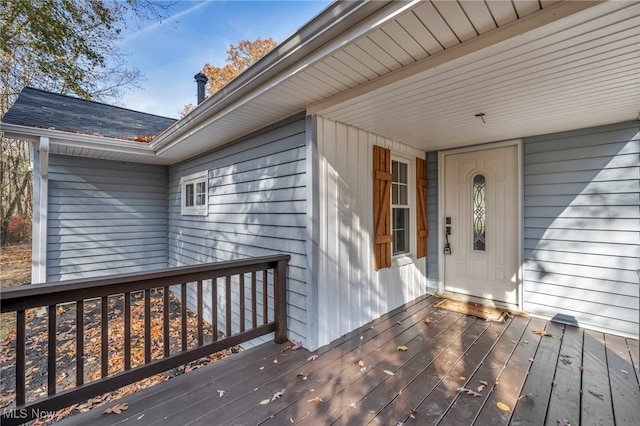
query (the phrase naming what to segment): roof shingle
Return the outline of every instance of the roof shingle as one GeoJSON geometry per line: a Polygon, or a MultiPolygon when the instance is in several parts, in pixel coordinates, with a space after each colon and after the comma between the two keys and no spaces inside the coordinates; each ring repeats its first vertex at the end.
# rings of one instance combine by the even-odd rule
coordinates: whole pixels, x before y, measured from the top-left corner
{"type": "Polygon", "coordinates": [[[158,135],[178,120],[168,118],[60,94],[45,91],[29,87],[25,87],[14,104],[1,119],[6,123],[108,137],[120,139],[149,141],[153,137],[158,135]]]}

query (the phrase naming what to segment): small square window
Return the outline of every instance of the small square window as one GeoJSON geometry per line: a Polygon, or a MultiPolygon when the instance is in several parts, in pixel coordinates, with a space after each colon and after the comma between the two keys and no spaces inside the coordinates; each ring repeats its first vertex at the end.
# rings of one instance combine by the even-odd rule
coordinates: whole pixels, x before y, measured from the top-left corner
{"type": "Polygon", "coordinates": [[[207,215],[208,211],[207,204],[207,181],[208,175],[207,171],[204,171],[181,178],[181,215],[207,215]]]}

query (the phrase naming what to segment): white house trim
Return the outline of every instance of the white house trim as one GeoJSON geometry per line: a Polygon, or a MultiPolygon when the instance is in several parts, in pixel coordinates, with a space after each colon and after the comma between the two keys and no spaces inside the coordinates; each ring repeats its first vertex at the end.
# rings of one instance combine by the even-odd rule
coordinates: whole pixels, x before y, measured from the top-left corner
{"type": "Polygon", "coordinates": [[[37,141],[31,141],[33,177],[33,203],[32,240],[32,272],[31,283],[44,283],[47,279],[46,273],[47,267],[47,235],[48,203],[48,169],[50,142],[49,138],[43,136],[37,141]]]}

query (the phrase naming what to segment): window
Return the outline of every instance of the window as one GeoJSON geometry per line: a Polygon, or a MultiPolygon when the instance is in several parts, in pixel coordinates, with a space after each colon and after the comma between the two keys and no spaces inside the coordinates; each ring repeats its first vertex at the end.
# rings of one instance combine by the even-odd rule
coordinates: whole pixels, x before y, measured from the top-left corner
{"type": "Polygon", "coordinates": [[[410,210],[409,187],[409,164],[398,160],[392,160],[392,198],[391,202],[392,214],[392,254],[393,256],[410,252],[410,210]]]}
{"type": "Polygon", "coordinates": [[[207,206],[207,179],[208,175],[207,171],[204,171],[181,178],[181,215],[207,215],[208,211],[207,206]]]}
{"type": "Polygon", "coordinates": [[[486,179],[484,175],[480,174],[473,177],[473,198],[472,202],[473,208],[473,250],[480,251],[485,251],[486,247],[486,179]]]}

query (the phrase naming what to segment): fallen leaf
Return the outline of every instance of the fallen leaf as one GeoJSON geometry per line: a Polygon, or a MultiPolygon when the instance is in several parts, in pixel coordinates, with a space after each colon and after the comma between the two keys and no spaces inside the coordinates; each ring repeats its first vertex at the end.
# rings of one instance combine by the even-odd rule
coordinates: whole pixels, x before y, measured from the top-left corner
{"type": "Polygon", "coordinates": [[[223,390],[217,390],[217,392],[220,398],[222,398],[226,392],[223,390]]]}
{"type": "Polygon", "coordinates": [[[315,397],[307,401],[309,403],[313,402],[316,403],[322,403],[323,401],[322,399],[318,397],[315,397]]]}
{"type": "Polygon", "coordinates": [[[411,410],[410,411],[410,417],[411,419],[415,419],[416,418],[415,415],[416,411],[417,410],[413,409],[411,410]]]}
{"type": "Polygon", "coordinates": [[[309,373],[300,372],[295,376],[303,378],[301,379],[303,380],[307,380],[308,374],[309,373]]]}
{"type": "Polygon", "coordinates": [[[559,426],[571,426],[571,425],[568,420],[564,419],[559,419],[558,421],[557,419],[558,425],[559,426]]]}
{"type": "Polygon", "coordinates": [[[274,401],[274,400],[278,399],[284,395],[285,389],[284,389],[281,391],[277,392],[273,394],[270,400],[270,401],[274,401]]]}
{"type": "Polygon", "coordinates": [[[628,374],[628,371],[627,371],[623,369],[621,369],[621,372],[627,374],[628,374]]]}
{"type": "Polygon", "coordinates": [[[488,386],[488,382],[483,380],[480,380],[480,384],[486,386],[488,386]]]}
{"type": "Polygon", "coordinates": [[[424,322],[425,324],[429,325],[431,322],[431,320],[429,319],[425,319],[424,322]]]}
{"type": "Polygon", "coordinates": [[[278,360],[276,359],[274,359],[273,363],[276,364],[278,363],[278,360]]]}
{"type": "Polygon", "coordinates": [[[119,414],[123,411],[127,410],[128,408],[128,404],[126,403],[121,403],[107,409],[102,413],[107,414],[119,414]]]}
{"type": "Polygon", "coordinates": [[[509,412],[510,410],[509,406],[501,402],[498,402],[496,405],[498,409],[505,412],[509,412]]]}
{"type": "Polygon", "coordinates": [[[519,402],[519,400],[527,398],[528,399],[533,399],[537,398],[537,395],[534,393],[528,393],[530,394],[526,394],[519,397],[518,400],[519,402]]]}
{"type": "Polygon", "coordinates": [[[464,392],[475,397],[483,396],[481,394],[474,391],[473,390],[461,387],[457,389],[457,390],[461,392],[464,392]]]}
{"type": "Polygon", "coordinates": [[[477,391],[480,392],[482,392],[484,390],[485,386],[486,385],[481,385],[477,387],[477,391]]]}
{"type": "Polygon", "coordinates": [[[296,342],[291,348],[293,350],[297,350],[302,348],[302,342],[300,341],[296,342]]]}
{"type": "Polygon", "coordinates": [[[259,404],[261,405],[265,405],[269,403],[270,401],[270,399],[264,399],[266,400],[262,400],[259,404]]]}
{"type": "Polygon", "coordinates": [[[352,402],[352,403],[349,404],[349,407],[352,408],[356,408],[356,404],[352,402]]]}
{"type": "Polygon", "coordinates": [[[561,358],[560,361],[565,365],[570,365],[572,362],[571,361],[567,359],[561,358]]]}
{"type": "Polygon", "coordinates": [[[395,375],[395,373],[388,370],[384,370],[384,373],[391,376],[395,375]]]}
{"type": "Polygon", "coordinates": [[[318,359],[318,355],[314,354],[307,358],[307,361],[314,361],[318,359]]]}
{"type": "Polygon", "coordinates": [[[364,338],[363,336],[360,336],[360,337],[361,342],[364,338]]]}
{"type": "Polygon", "coordinates": [[[589,393],[596,397],[597,398],[601,400],[603,400],[603,394],[600,394],[593,391],[589,390],[589,393]]]}
{"type": "Polygon", "coordinates": [[[408,349],[408,347],[403,345],[397,347],[397,351],[407,351],[408,349]]]}
{"type": "Polygon", "coordinates": [[[534,358],[531,357],[527,360],[529,360],[529,362],[533,363],[534,362],[534,358]]]}
{"type": "Polygon", "coordinates": [[[291,416],[289,419],[290,423],[292,423],[293,425],[294,421],[294,420],[291,416]]]}
{"type": "Polygon", "coordinates": [[[539,335],[543,337],[551,337],[553,336],[549,333],[543,330],[539,330],[541,329],[537,330],[533,330],[533,333],[539,335]]]}
{"type": "Polygon", "coordinates": [[[466,377],[464,376],[460,376],[459,379],[461,381],[466,381],[466,377]]]}
{"type": "Polygon", "coordinates": [[[362,360],[361,359],[358,363],[359,368],[360,367],[364,367],[365,365],[364,361],[362,360]]]}
{"type": "Polygon", "coordinates": [[[397,321],[396,323],[397,325],[401,325],[401,321],[397,321]]]}
{"type": "Polygon", "coordinates": [[[264,370],[264,366],[263,366],[259,368],[260,371],[264,370]]]}

